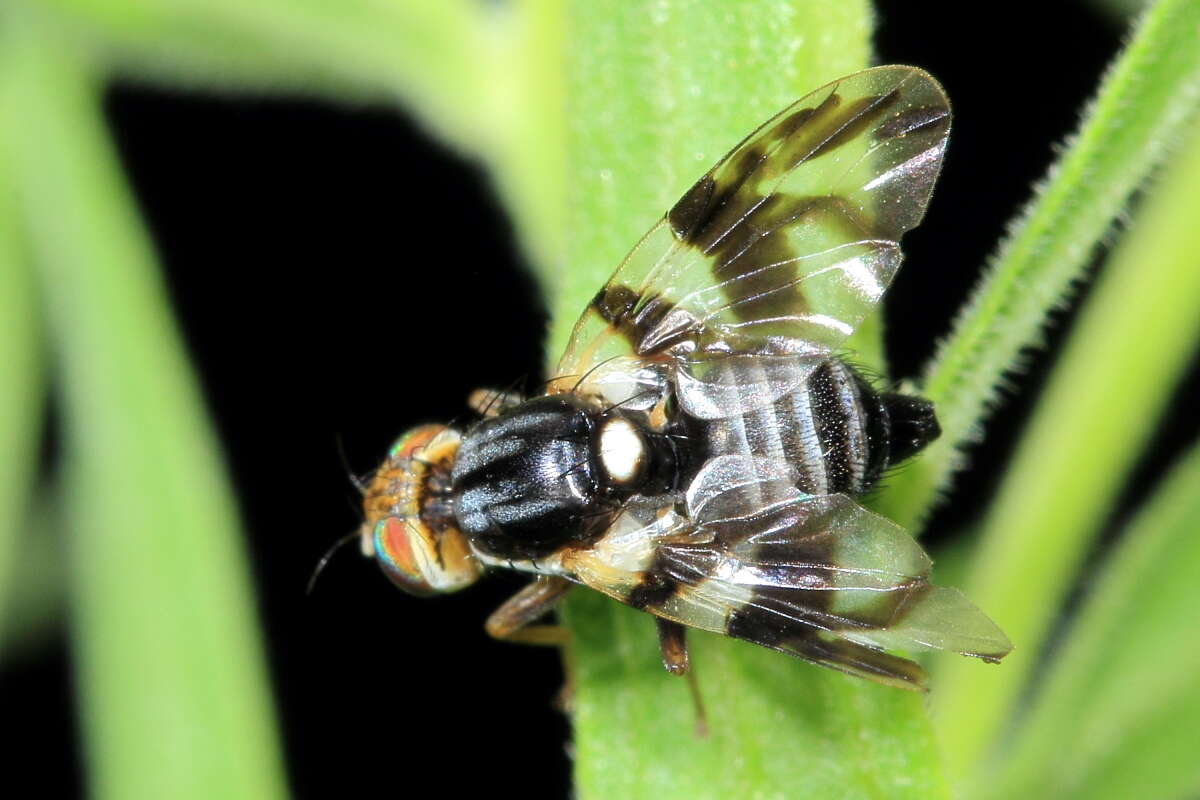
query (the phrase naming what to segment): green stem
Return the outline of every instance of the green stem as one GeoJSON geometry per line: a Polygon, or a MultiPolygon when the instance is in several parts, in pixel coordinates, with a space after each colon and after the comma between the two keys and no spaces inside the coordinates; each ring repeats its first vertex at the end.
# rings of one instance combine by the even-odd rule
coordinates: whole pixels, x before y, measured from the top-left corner
{"type": "Polygon", "coordinates": [[[943,733],[948,767],[959,780],[968,776],[994,741],[1035,664],[1075,575],[1110,510],[1125,477],[1148,438],[1200,339],[1200,273],[1195,260],[1200,247],[1200,139],[1194,139],[1184,157],[1172,163],[1163,183],[1103,272],[1075,327],[983,525],[965,592],[1004,628],[1017,647],[999,668],[990,668],[956,659],[943,659],[938,677],[938,722],[943,733]]]}
{"type": "Polygon", "coordinates": [[[104,798],[283,797],[286,790],[251,591],[230,490],[158,276],[155,262],[101,120],[99,84],[86,67],[72,59],[76,44],[27,8],[9,6],[3,18],[3,88],[10,119],[19,120],[10,144],[58,360],[64,412],[64,524],[71,539],[73,641],[92,797],[104,798]]]}
{"type": "Polygon", "coordinates": [[[980,436],[981,423],[999,401],[1005,374],[1019,365],[1021,350],[1039,344],[1047,313],[1059,305],[1073,282],[1080,279],[1096,248],[1135,191],[1158,164],[1192,119],[1200,97],[1200,47],[1195,46],[1200,24],[1200,4],[1192,0],[1159,0],[1144,14],[1131,41],[1104,80],[1067,152],[1053,169],[994,260],[987,275],[926,372],[925,393],[936,405],[944,434],[913,465],[896,475],[879,502],[880,511],[915,530],[963,462],[962,449],[980,436]]]}

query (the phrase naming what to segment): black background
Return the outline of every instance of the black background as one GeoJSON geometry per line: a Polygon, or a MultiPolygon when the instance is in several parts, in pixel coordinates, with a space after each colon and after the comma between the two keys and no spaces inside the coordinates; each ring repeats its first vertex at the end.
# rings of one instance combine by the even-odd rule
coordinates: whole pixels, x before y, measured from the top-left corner
{"type": "MultiPolygon", "coordinates": [[[[562,680],[556,652],[492,642],[482,633],[481,620],[521,582],[500,575],[461,595],[423,601],[403,596],[350,547],[333,559],[310,597],[304,587],[323,550],[357,524],[356,497],[339,454],[339,440],[354,472],[369,472],[397,434],[417,422],[442,421],[463,413],[468,390],[539,376],[545,315],[522,268],[511,230],[481,171],[430,141],[410,121],[390,110],[335,108],[313,102],[232,99],[121,86],[111,91],[107,108],[124,162],[166,268],[167,281],[231,467],[247,529],[294,790],[303,797],[407,792],[426,774],[450,790],[564,796],[569,785],[568,725],[551,704],[562,680]]],[[[907,262],[887,300],[890,350],[895,375],[913,375],[942,335],[1008,220],[1029,195],[1120,42],[1121,25],[1083,3],[926,4],[896,1],[881,4],[877,62],[920,64],[945,83],[956,116],[945,170],[924,225],[906,239],[907,262]]],[[[66,647],[60,640],[44,656],[4,668],[5,726],[26,731],[26,747],[51,754],[62,766],[36,778],[48,797],[79,794],[82,786],[66,647]]],[[[986,498],[1049,358],[1041,357],[1019,382],[1024,393],[1002,411],[950,504],[934,521],[932,536],[943,536],[974,516],[986,498]]],[[[1157,470],[1166,454],[1157,454],[1142,470],[1157,470]]]]}

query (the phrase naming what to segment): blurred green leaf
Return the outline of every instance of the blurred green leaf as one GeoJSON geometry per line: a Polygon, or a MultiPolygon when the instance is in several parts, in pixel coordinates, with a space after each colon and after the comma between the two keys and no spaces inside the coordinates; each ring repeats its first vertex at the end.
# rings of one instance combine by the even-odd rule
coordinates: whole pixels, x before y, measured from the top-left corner
{"type": "Polygon", "coordinates": [[[152,255],[102,123],[97,79],[73,56],[73,44],[26,7],[8,5],[2,21],[2,89],[7,119],[19,120],[8,143],[31,238],[58,362],[64,408],[64,524],[71,537],[73,635],[92,796],[102,798],[279,797],[286,794],[252,597],[231,497],[206,418],[180,345],[152,255]]]}
{"type": "Polygon", "coordinates": [[[1090,262],[1094,252],[1135,191],[1151,173],[1192,120],[1200,98],[1200,47],[1196,46],[1200,20],[1200,4],[1192,0],[1159,0],[1143,15],[1127,47],[1108,72],[1077,133],[1020,218],[1015,223],[985,277],[926,372],[924,394],[936,404],[943,433],[916,461],[895,475],[876,505],[882,513],[915,530],[964,460],[961,449],[980,437],[983,420],[998,402],[1006,373],[1019,367],[1021,349],[1040,345],[1047,312],[1057,307],[1090,262]]]}
{"type": "Polygon", "coordinates": [[[1122,542],[1090,585],[1089,594],[1026,718],[1012,736],[1013,747],[994,780],[988,781],[980,797],[999,798],[1039,795],[1067,798],[1189,797],[1200,791],[1200,759],[1195,758],[1195,729],[1200,710],[1200,630],[1190,620],[1197,603],[1200,553],[1200,448],[1193,447],[1126,531],[1122,542]]]}
{"type": "MultiPolygon", "coordinates": [[[[1174,798],[1200,790],[1200,760],[1183,755],[1195,746],[1186,733],[1194,728],[1200,705],[1200,631],[1187,616],[1200,604],[1200,450],[1192,450],[1138,517],[1098,578],[1086,581],[1091,592],[1028,716],[1012,736],[1013,751],[1003,759],[1002,780],[985,782],[989,797],[1019,796],[1031,788],[1065,798],[1121,798],[1135,794],[1149,798],[1174,798]],[[1064,753],[1055,745],[1083,731],[1087,737],[1064,753]]],[[[1112,443],[1119,455],[1130,456],[1130,448],[1149,428],[1200,333],[1200,270],[1195,268],[1200,236],[1200,136],[1194,136],[1189,147],[1170,167],[1160,187],[1117,252],[1079,334],[1094,336],[1093,356],[1104,354],[1109,385],[1133,387],[1116,398],[1106,389],[1090,427],[1133,428],[1130,444],[1112,443]],[[1116,345],[1115,339],[1137,320],[1141,323],[1128,344],[1116,345]],[[1104,336],[1096,328],[1123,324],[1104,336]],[[1147,366],[1127,371],[1134,360],[1147,366]]],[[[1088,462],[1087,480],[1049,487],[1073,489],[1062,501],[1087,507],[1079,516],[1095,523],[1104,517],[1106,504],[1087,504],[1092,490],[1121,478],[1124,463],[1093,459],[1091,446],[1074,450],[1088,462]]],[[[1034,530],[1008,546],[1025,549],[1025,559],[1055,557],[1056,549],[1045,549],[1034,530]]],[[[1046,576],[1030,576],[1060,587],[1077,562],[1071,559],[1046,576]]],[[[1032,594],[1033,607],[1060,593],[1013,581],[1032,594]]],[[[1019,608],[1040,630],[1051,621],[1027,608],[1019,608]]],[[[1067,407],[1048,405],[1059,393],[1049,393],[1047,415],[1067,407]]]]}
{"type": "Polygon", "coordinates": [[[106,69],[128,78],[203,89],[253,92],[318,94],[340,101],[390,101],[399,96],[419,109],[422,117],[443,139],[467,150],[480,149],[490,132],[480,124],[486,119],[487,71],[481,68],[491,55],[483,3],[427,0],[382,3],[371,0],[257,0],[251,4],[233,0],[26,0],[26,4],[38,7],[106,69]]]}
{"type": "Polygon", "coordinates": [[[1123,23],[1145,9],[1150,0],[1093,0],[1092,4],[1110,17],[1117,23],[1123,23]]]}
{"type": "MultiPolygon", "coordinates": [[[[43,377],[43,343],[36,312],[38,305],[26,238],[20,228],[11,162],[4,144],[0,140],[0,362],[3,366],[3,387],[0,394],[0,509],[0,655],[7,649],[11,635],[26,627],[25,605],[10,603],[12,582],[27,573],[16,569],[16,556],[21,546],[21,538],[30,534],[23,526],[31,509],[31,488],[38,471],[38,448],[44,396],[43,377]]],[[[7,105],[8,99],[0,94],[0,109],[7,105]]],[[[0,136],[8,136],[8,131],[0,129],[0,136]]]]}
{"type": "Polygon", "coordinates": [[[22,519],[20,534],[13,543],[13,566],[0,598],[7,615],[0,633],[0,650],[8,662],[36,656],[60,632],[65,613],[67,580],[64,550],[65,538],[62,534],[62,518],[52,499],[60,495],[52,489],[44,489],[22,519]]]}
{"type": "MultiPolygon", "coordinates": [[[[1196,256],[1200,249],[1200,139],[1184,159],[1170,162],[1164,179],[1097,281],[1023,436],[995,500],[984,521],[964,591],[1003,627],[1017,647],[1000,668],[988,669],[941,657],[935,706],[949,767],[956,778],[971,776],[1007,718],[1035,665],[1080,565],[1111,510],[1125,478],[1153,431],[1200,338],[1200,274],[1196,256]]],[[[1200,31],[1200,6],[1194,7],[1200,31]]]]}
{"type": "Polygon", "coordinates": [[[564,238],[562,151],[562,4],[560,0],[516,0],[500,3],[454,0],[338,0],[35,0],[25,0],[49,13],[71,37],[72,47],[120,75],[134,80],[230,91],[312,94],[337,103],[403,103],[431,132],[463,154],[483,160],[515,221],[521,242],[533,261],[558,270],[562,265],[564,238]]]}

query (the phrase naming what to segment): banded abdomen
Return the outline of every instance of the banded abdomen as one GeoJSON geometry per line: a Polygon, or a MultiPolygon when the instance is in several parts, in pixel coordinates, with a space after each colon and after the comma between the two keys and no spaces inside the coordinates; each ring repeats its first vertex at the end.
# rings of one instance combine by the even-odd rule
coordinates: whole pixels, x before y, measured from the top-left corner
{"type": "MultiPolygon", "coordinates": [[[[795,368],[797,376],[812,370],[795,388],[773,402],[755,404],[753,397],[746,397],[746,412],[716,419],[686,418],[684,424],[693,454],[691,469],[697,469],[711,458],[722,455],[749,455],[789,464],[795,477],[797,489],[812,495],[837,494],[859,495],[869,489],[887,467],[912,455],[938,436],[940,431],[931,402],[903,394],[877,392],[854,368],[838,358],[830,358],[814,369],[798,358],[795,368]]],[[[762,382],[751,373],[757,368],[752,360],[732,360],[729,369],[742,374],[726,376],[730,384],[754,387],[762,382]]],[[[774,380],[779,380],[779,364],[773,364],[774,380]]]]}

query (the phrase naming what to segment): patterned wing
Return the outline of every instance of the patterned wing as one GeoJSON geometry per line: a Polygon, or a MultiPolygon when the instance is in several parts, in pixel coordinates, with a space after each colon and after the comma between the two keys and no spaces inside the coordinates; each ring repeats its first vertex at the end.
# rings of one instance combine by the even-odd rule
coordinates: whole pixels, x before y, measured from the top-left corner
{"type": "Polygon", "coordinates": [[[929,583],[930,559],[901,527],[865,509],[844,495],[806,496],[790,486],[786,476],[745,464],[739,471],[733,463],[708,466],[687,497],[692,524],[660,517],[637,533],[628,529],[606,547],[581,552],[567,565],[576,579],[635,607],[681,624],[729,635],[884,684],[912,689],[924,688],[926,676],[917,664],[885,650],[932,647],[996,662],[1012,649],[1003,632],[958,591],[929,583]]]}
{"type": "MultiPolygon", "coordinates": [[[[712,362],[732,356],[756,356],[769,371],[773,363],[795,363],[798,354],[814,365],[842,344],[879,300],[901,261],[898,239],[921,220],[940,168],[950,125],[949,103],[939,84],[921,69],[887,65],[842,78],[802,98],[760,127],[703,176],[641,241],[582,315],[557,371],[563,377],[551,390],[570,390],[582,375],[603,384],[607,373],[631,374],[648,365],[683,366],[696,380],[705,381],[712,362]]],[[[768,377],[763,389],[777,398],[796,384],[768,377]]]]}

